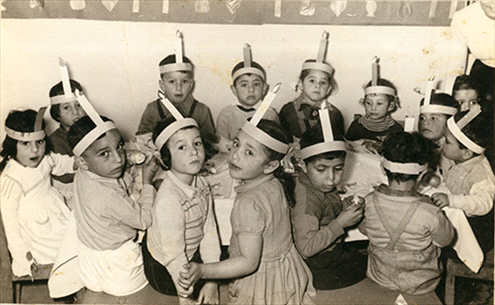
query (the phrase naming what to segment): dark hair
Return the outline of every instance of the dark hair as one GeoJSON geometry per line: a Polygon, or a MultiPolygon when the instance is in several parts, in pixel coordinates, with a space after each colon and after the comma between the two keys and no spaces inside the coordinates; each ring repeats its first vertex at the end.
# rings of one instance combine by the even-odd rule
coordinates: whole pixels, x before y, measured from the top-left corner
{"type": "MultiPolygon", "coordinates": [[[[452,107],[457,109],[461,108],[459,104],[451,95],[443,93],[436,93],[432,95],[430,102],[430,104],[434,105],[438,105],[452,107]]],[[[423,97],[420,102],[420,106],[424,105],[425,100],[423,97]]],[[[447,116],[447,118],[451,117],[451,115],[445,114],[443,114],[447,116]]]]}
{"type": "MultiPolygon", "coordinates": [[[[5,126],[13,130],[21,132],[34,132],[34,125],[36,120],[37,112],[33,110],[29,109],[29,110],[20,111],[16,110],[10,112],[5,121],[5,126]]],[[[19,141],[10,137],[7,135],[2,144],[2,149],[0,153],[2,160],[0,163],[0,171],[3,171],[6,165],[9,160],[16,157],[17,153],[17,144],[19,141]]],[[[46,141],[46,136],[44,137],[46,143],[45,154],[46,156],[51,150],[51,146],[49,142],[50,141],[46,141]]],[[[45,127],[45,123],[43,120],[42,126],[43,130],[45,127]]]]}
{"type": "MultiPolygon", "coordinates": [[[[56,97],[54,96],[64,95],[63,85],[62,82],[59,82],[50,89],[49,93],[49,97],[56,97]]],[[[50,106],[50,114],[53,119],[58,122],[60,122],[60,104],[55,104],[50,106]]],[[[82,91],[82,87],[81,87],[80,83],[74,80],[70,79],[70,83],[71,91],[74,92],[77,90],[82,91]]]]}
{"type": "MultiPolygon", "coordinates": [[[[494,123],[490,123],[486,115],[482,112],[465,126],[461,130],[467,137],[475,143],[484,148],[488,147],[490,140],[490,135],[494,136],[493,135],[492,127],[494,123]]],[[[458,113],[453,117],[456,123],[469,112],[467,111],[458,113]]],[[[458,140],[460,148],[465,149],[468,148],[459,141],[458,140]]],[[[477,156],[479,154],[473,153],[477,156]]]]}
{"type": "MultiPolygon", "coordinates": [[[[96,125],[89,116],[85,116],[75,122],[69,129],[67,137],[68,142],[71,149],[73,150],[76,145],[90,132],[96,127],[96,125]]],[[[113,121],[102,115],[101,118],[104,122],[113,121]]],[[[100,139],[106,135],[106,133],[104,133],[96,139],[100,139]]]]}
{"type": "MultiPolygon", "coordinates": [[[[331,85],[331,90],[329,94],[330,95],[335,92],[338,91],[338,85],[333,76],[326,72],[324,71],[320,71],[326,74],[329,82],[331,85]]],[[[312,69],[303,69],[300,74],[299,76],[299,80],[302,81],[307,77],[312,69]]],[[[308,59],[303,63],[307,63],[316,62],[316,60],[314,59],[308,59]]],[[[325,61],[324,64],[331,65],[327,63],[325,61]]]]}
{"type": "MultiPolygon", "coordinates": [[[[377,86],[383,86],[388,87],[393,89],[396,95],[392,95],[386,94],[390,106],[390,103],[393,103],[393,109],[388,113],[392,113],[394,112],[399,108],[401,108],[400,102],[397,89],[393,83],[386,79],[380,78],[378,78],[377,82],[377,86]]],[[[365,88],[371,87],[372,85],[372,81],[369,81],[365,86],[365,88]]],[[[365,99],[363,98],[359,100],[361,104],[364,104],[365,99]]]]}
{"type": "MultiPolygon", "coordinates": [[[[421,136],[416,132],[412,133],[402,132],[398,132],[388,136],[384,141],[382,151],[383,157],[389,161],[399,163],[411,163],[426,164],[431,168],[435,170],[439,163],[440,157],[437,145],[432,141],[421,136]]],[[[393,180],[403,182],[417,179],[419,175],[412,175],[400,173],[395,173],[385,169],[389,181],[393,180]]]]}
{"type": "MultiPolygon", "coordinates": [[[[186,126],[178,130],[184,130],[194,128],[198,129],[200,133],[202,140],[205,153],[205,161],[206,161],[213,157],[219,151],[214,148],[213,144],[216,139],[214,135],[207,134],[203,134],[199,128],[194,126],[186,126]]],[[[168,147],[168,140],[162,147],[160,151],[160,154],[162,161],[160,164],[162,167],[165,166],[163,169],[167,170],[171,168],[172,160],[170,151],[168,147]]],[[[177,120],[173,117],[167,117],[157,123],[153,131],[152,136],[153,141],[155,141],[163,130],[171,124],[177,120]]]]}
{"type": "MultiPolygon", "coordinates": [[[[266,79],[266,72],[262,66],[256,62],[252,61],[250,65],[254,68],[260,69],[263,74],[265,79],[266,79]]],[[[244,62],[242,61],[235,65],[231,73],[231,76],[233,76],[235,72],[236,72],[241,69],[244,68],[244,62]]],[[[233,81],[234,87],[237,80],[241,75],[240,75],[235,79],[233,81]]],[[[251,75],[251,73],[246,73],[247,75],[251,75]]]]}
{"type": "MultiPolygon", "coordinates": [[[[162,60],[160,61],[159,66],[163,66],[168,64],[172,64],[176,63],[176,55],[174,54],[170,54],[162,60]]],[[[183,56],[183,63],[190,63],[193,68],[194,71],[194,66],[190,59],[185,56],[183,56]]],[[[193,71],[188,71],[184,70],[183,72],[182,70],[179,72],[187,73],[191,73],[191,75],[193,75],[193,71]]],[[[161,73],[159,78],[163,78],[163,77],[165,73],[161,73]]]]}
{"type": "MultiPolygon", "coordinates": [[[[294,191],[295,187],[295,183],[294,179],[292,175],[284,171],[283,166],[279,166],[274,173],[275,177],[279,179],[282,184],[287,201],[290,207],[294,207],[296,203],[294,191]]],[[[257,126],[261,130],[273,138],[285,144],[289,144],[288,138],[281,126],[277,123],[271,120],[261,119],[257,126]]],[[[286,155],[273,150],[261,143],[264,148],[270,162],[271,161],[276,160],[281,161],[286,155]]]]}
{"type": "MultiPolygon", "coordinates": [[[[303,149],[310,146],[320,143],[324,142],[323,132],[320,121],[315,125],[302,134],[300,141],[300,148],[303,149]]],[[[340,151],[334,151],[326,152],[306,158],[304,161],[306,165],[317,160],[322,159],[332,160],[333,159],[345,159],[346,155],[346,150],[340,151]]],[[[344,137],[338,133],[334,132],[334,141],[343,141],[344,137]]]]}
{"type": "Polygon", "coordinates": [[[475,77],[467,75],[463,75],[457,76],[454,83],[453,90],[452,94],[459,90],[467,90],[471,89],[473,90],[477,93],[478,97],[481,97],[481,88],[479,83],[475,77]]]}

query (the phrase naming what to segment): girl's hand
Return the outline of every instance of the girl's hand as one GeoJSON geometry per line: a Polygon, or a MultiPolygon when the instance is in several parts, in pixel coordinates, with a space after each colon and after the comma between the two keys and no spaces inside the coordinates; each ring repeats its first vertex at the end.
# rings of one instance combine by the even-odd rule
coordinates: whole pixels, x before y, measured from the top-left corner
{"type": "Polygon", "coordinates": [[[433,200],[433,204],[440,208],[441,209],[444,207],[449,206],[449,200],[447,194],[441,193],[434,193],[433,195],[432,193],[431,199],[433,200]]]}
{"type": "Polygon", "coordinates": [[[219,304],[219,297],[218,286],[216,282],[207,282],[203,287],[200,292],[198,297],[197,304],[219,304]]]}
{"type": "Polygon", "coordinates": [[[148,154],[145,161],[143,165],[143,184],[151,184],[154,177],[159,167],[153,155],[152,154],[148,154]]]}
{"type": "Polygon", "coordinates": [[[363,204],[353,204],[348,207],[344,208],[341,212],[337,217],[336,220],[340,223],[343,228],[346,228],[355,224],[363,218],[364,206],[363,204]]]}
{"type": "Polygon", "coordinates": [[[191,263],[186,264],[183,266],[186,271],[187,272],[179,272],[180,277],[178,282],[181,287],[186,290],[193,286],[201,277],[201,265],[193,262],[189,262],[191,263]]]}

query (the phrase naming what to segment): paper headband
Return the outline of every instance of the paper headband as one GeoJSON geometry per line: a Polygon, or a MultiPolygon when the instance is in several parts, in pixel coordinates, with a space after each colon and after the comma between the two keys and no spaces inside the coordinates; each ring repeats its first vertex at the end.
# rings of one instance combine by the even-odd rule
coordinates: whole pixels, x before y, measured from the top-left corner
{"type": "Polygon", "coordinates": [[[63,60],[63,59],[59,57],[59,65],[63,90],[64,94],[51,97],[50,96],[50,101],[51,105],[54,105],[69,102],[73,102],[77,101],[77,99],[71,89],[69,74],[67,65],[66,64],[63,60]]]}
{"type": "Polygon", "coordinates": [[[382,162],[382,166],[390,171],[394,173],[399,173],[413,175],[417,175],[426,170],[429,167],[425,164],[421,165],[417,163],[400,163],[392,162],[388,160],[384,159],[382,162]]]}
{"type": "Polygon", "coordinates": [[[174,133],[180,129],[185,127],[194,126],[199,128],[197,122],[192,118],[184,118],[181,113],[177,110],[173,104],[166,98],[162,92],[159,92],[159,96],[161,101],[176,120],[176,121],[167,126],[158,136],[155,141],[155,145],[159,152],[168,140],[174,133]]]}
{"type": "Polygon", "coordinates": [[[321,123],[323,134],[324,142],[323,142],[306,147],[301,150],[301,157],[303,160],[309,157],[323,153],[333,151],[345,151],[345,141],[334,141],[333,133],[330,119],[328,111],[326,107],[326,102],[323,102],[319,111],[319,115],[321,123]]]}
{"type": "Polygon", "coordinates": [[[273,150],[282,154],[286,154],[290,146],[272,137],[257,127],[257,125],[260,121],[274,99],[282,83],[279,83],[274,86],[273,90],[268,92],[264,99],[254,114],[250,121],[246,122],[241,129],[243,131],[264,145],[273,150]]]}
{"type": "Polygon", "coordinates": [[[252,56],[251,49],[250,45],[246,43],[243,50],[244,60],[244,67],[238,70],[232,75],[232,79],[234,80],[238,77],[245,74],[254,74],[260,76],[265,82],[265,75],[262,70],[259,69],[255,67],[252,67],[252,56]]]}
{"type": "Polygon", "coordinates": [[[365,95],[372,94],[385,94],[395,96],[396,94],[395,90],[392,88],[385,86],[378,86],[379,72],[379,64],[378,66],[379,59],[376,55],[373,59],[372,64],[372,75],[371,86],[367,87],[364,89],[365,93],[365,95]]]}
{"type": "Polygon", "coordinates": [[[486,149],[477,144],[468,137],[462,132],[462,129],[481,113],[481,107],[478,105],[473,105],[469,112],[465,115],[456,123],[453,116],[447,120],[447,127],[454,137],[466,147],[472,151],[478,154],[482,154],[486,149]]]}
{"type": "Polygon", "coordinates": [[[178,29],[176,33],[175,50],[175,63],[171,63],[159,66],[159,69],[161,74],[170,72],[179,71],[192,71],[193,69],[192,64],[183,62],[183,45],[182,34],[178,29]]]}
{"type": "MultiPolygon", "coordinates": [[[[441,105],[431,104],[431,101],[432,97],[436,90],[435,87],[435,77],[432,77],[428,79],[426,86],[425,94],[424,103],[420,108],[420,113],[441,113],[449,115],[453,115],[457,113],[458,112],[457,108],[441,105]]],[[[449,95],[452,93],[448,93],[449,95]]]]}
{"type": "Polygon", "coordinates": [[[20,141],[35,141],[43,139],[46,137],[46,134],[42,127],[43,120],[44,114],[47,108],[48,107],[43,107],[39,109],[39,110],[36,116],[34,125],[33,132],[23,132],[14,130],[5,126],[5,130],[7,135],[11,138],[20,141]]]}
{"type": "Polygon", "coordinates": [[[117,128],[113,122],[109,121],[104,122],[100,116],[93,107],[84,95],[82,95],[77,89],[75,93],[81,106],[92,121],[95,123],[96,127],[93,129],[82,138],[73,149],[74,156],[81,156],[88,147],[99,137],[106,132],[117,128]]]}
{"type": "Polygon", "coordinates": [[[328,32],[324,31],[323,35],[322,33],[322,38],[320,42],[320,46],[316,62],[305,62],[302,67],[302,70],[306,70],[311,69],[323,71],[333,76],[334,72],[334,69],[329,64],[322,62],[324,61],[327,49],[328,40],[328,36],[329,36],[328,32]]]}

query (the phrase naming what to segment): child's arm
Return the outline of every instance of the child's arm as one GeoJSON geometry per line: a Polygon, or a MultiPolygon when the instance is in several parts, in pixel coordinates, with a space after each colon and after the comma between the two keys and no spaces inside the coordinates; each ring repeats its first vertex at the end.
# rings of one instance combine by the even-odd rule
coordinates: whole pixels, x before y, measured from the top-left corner
{"type": "Polygon", "coordinates": [[[74,157],[69,156],[55,153],[51,153],[51,154],[45,156],[45,158],[48,158],[49,163],[52,168],[51,174],[57,176],[58,176],[70,173],[74,173],[77,168],[74,161],[74,157]]]}
{"type": "Polygon", "coordinates": [[[449,245],[454,237],[455,233],[454,229],[450,221],[440,209],[439,209],[434,216],[434,219],[428,222],[432,227],[430,231],[434,244],[439,247],[444,247],[449,245]]]}
{"type": "Polygon", "coordinates": [[[201,242],[199,247],[201,258],[204,263],[209,263],[218,262],[220,259],[221,250],[220,247],[220,239],[218,234],[218,230],[213,208],[211,194],[208,197],[208,207],[206,219],[203,230],[204,232],[204,236],[201,242]]]}

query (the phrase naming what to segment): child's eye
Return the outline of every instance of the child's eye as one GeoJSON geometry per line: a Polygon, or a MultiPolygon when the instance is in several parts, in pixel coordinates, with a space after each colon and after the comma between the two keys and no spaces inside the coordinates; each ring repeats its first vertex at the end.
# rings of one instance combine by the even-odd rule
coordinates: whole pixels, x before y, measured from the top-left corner
{"type": "Polygon", "coordinates": [[[109,152],[108,151],[104,151],[100,153],[100,156],[103,157],[108,157],[109,156],[109,152]]]}
{"type": "Polygon", "coordinates": [[[250,156],[254,155],[252,154],[254,153],[250,150],[246,150],[246,154],[250,156]]]}
{"type": "Polygon", "coordinates": [[[247,84],[244,83],[239,85],[241,86],[239,87],[243,88],[247,87],[247,84]]]}
{"type": "Polygon", "coordinates": [[[168,82],[169,84],[173,84],[176,82],[173,80],[169,80],[168,82]]]}
{"type": "Polygon", "coordinates": [[[235,148],[239,147],[239,144],[237,140],[234,140],[232,145],[234,146],[232,147],[237,147],[235,148]]]}
{"type": "Polygon", "coordinates": [[[317,170],[316,168],[317,172],[324,172],[325,170],[325,168],[317,168],[317,170]]]}
{"type": "Polygon", "coordinates": [[[199,147],[203,145],[204,144],[200,141],[198,141],[194,143],[194,146],[199,147]]]}
{"type": "Polygon", "coordinates": [[[123,143],[119,143],[117,147],[117,151],[118,149],[119,151],[123,149],[124,145],[123,143]]]}
{"type": "Polygon", "coordinates": [[[184,145],[182,145],[177,148],[180,150],[185,150],[186,146],[184,145]]]}
{"type": "Polygon", "coordinates": [[[28,146],[29,144],[29,142],[23,141],[19,141],[20,144],[24,146],[28,146]]]}
{"type": "Polygon", "coordinates": [[[43,139],[39,140],[38,139],[36,143],[39,145],[43,145],[45,142],[45,140],[43,139]]]}
{"type": "Polygon", "coordinates": [[[342,171],[343,170],[343,166],[336,166],[335,168],[334,166],[334,171],[342,171]]]}
{"type": "Polygon", "coordinates": [[[183,79],[183,84],[188,84],[189,82],[188,78],[187,80],[186,78],[184,81],[183,79]]]}
{"type": "Polygon", "coordinates": [[[320,84],[323,86],[327,86],[329,84],[325,81],[322,81],[320,84]]]}
{"type": "Polygon", "coordinates": [[[254,86],[256,87],[260,87],[263,85],[260,83],[255,83],[254,86]]]}

